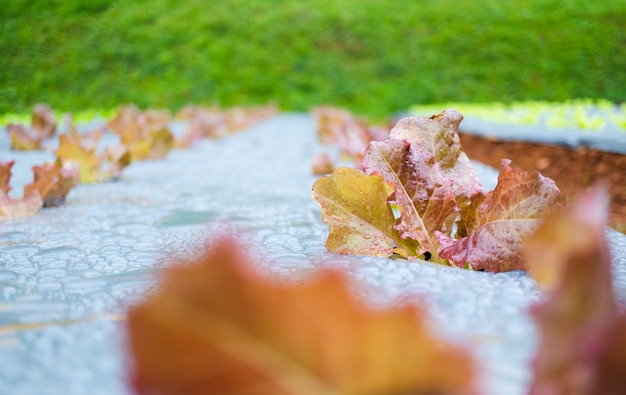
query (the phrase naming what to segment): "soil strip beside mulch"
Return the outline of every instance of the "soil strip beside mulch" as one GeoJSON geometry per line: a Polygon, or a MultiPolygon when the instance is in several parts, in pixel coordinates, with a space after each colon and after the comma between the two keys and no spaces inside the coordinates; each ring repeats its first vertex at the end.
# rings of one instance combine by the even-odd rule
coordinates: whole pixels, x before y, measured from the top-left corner
{"type": "Polygon", "coordinates": [[[462,147],[470,158],[498,169],[502,158],[507,158],[513,161],[512,165],[528,171],[538,170],[544,175],[553,179],[570,201],[587,187],[600,180],[607,180],[610,184],[611,199],[610,214],[610,226],[626,234],[626,155],[604,151],[582,146],[575,149],[557,145],[495,139],[460,133],[462,147]]]}

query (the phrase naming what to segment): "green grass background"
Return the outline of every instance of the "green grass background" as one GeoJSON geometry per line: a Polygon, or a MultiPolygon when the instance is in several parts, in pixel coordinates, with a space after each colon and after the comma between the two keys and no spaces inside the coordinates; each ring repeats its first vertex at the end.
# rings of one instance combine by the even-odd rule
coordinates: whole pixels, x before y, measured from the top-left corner
{"type": "Polygon", "coordinates": [[[618,102],[626,99],[626,2],[622,0],[518,0],[418,1],[396,0],[231,0],[217,1],[183,0],[87,1],[3,0],[0,7],[0,113],[29,111],[37,102],[46,102],[62,112],[111,107],[132,101],[143,107],[178,108],[187,103],[231,105],[263,104],[272,100],[286,110],[307,110],[318,103],[344,106],[360,114],[380,118],[418,103],[542,100],[560,101],[572,98],[603,98],[618,102]]]}

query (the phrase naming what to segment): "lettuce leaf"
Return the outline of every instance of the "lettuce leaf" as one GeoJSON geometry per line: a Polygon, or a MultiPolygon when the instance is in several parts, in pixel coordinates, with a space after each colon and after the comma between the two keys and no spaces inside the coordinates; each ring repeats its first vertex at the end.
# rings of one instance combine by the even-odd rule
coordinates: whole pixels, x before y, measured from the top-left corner
{"type": "Polygon", "coordinates": [[[325,144],[333,144],[338,147],[343,155],[354,160],[357,165],[362,161],[364,151],[370,141],[378,141],[386,139],[388,135],[387,129],[374,125],[370,125],[364,120],[357,117],[345,109],[328,106],[321,106],[313,109],[312,112],[317,122],[317,131],[319,141],[325,144]]]}
{"type": "Polygon", "coordinates": [[[626,317],[619,308],[614,296],[610,254],[605,236],[608,213],[608,192],[605,185],[597,185],[574,205],[548,219],[526,243],[525,251],[529,270],[546,294],[546,299],[533,306],[531,312],[537,322],[540,332],[540,344],[532,366],[534,375],[529,394],[533,395],[546,394],[625,394],[626,388],[626,317]]]}
{"type": "Polygon", "coordinates": [[[466,395],[476,394],[475,363],[466,350],[438,339],[427,329],[425,310],[415,305],[373,310],[354,296],[349,281],[340,272],[324,271],[298,284],[285,284],[258,273],[255,264],[246,257],[241,246],[230,238],[218,241],[213,249],[193,264],[168,268],[158,292],[128,313],[129,346],[133,360],[131,379],[136,394],[146,394],[365,395],[429,394],[466,395]]]}
{"type": "Polygon", "coordinates": [[[536,230],[546,216],[565,203],[565,198],[553,181],[537,172],[529,173],[517,168],[510,167],[511,160],[502,160],[498,182],[494,190],[489,193],[475,209],[473,213],[468,210],[462,213],[472,218],[472,228],[468,229],[470,235],[459,239],[453,239],[440,232],[436,233],[441,246],[440,255],[460,267],[464,267],[468,264],[475,270],[484,270],[492,272],[498,272],[524,269],[524,261],[522,251],[523,241],[536,230]]]}
{"type": "Polygon", "coordinates": [[[400,214],[394,228],[400,232],[400,236],[403,240],[410,239],[419,242],[419,247],[416,252],[417,256],[429,252],[434,261],[439,261],[438,252],[438,245],[434,232],[440,230],[447,230],[456,215],[457,208],[455,196],[452,189],[453,181],[444,175],[434,157],[431,153],[423,149],[421,145],[403,140],[392,139],[382,142],[371,142],[365,152],[363,166],[365,173],[382,175],[387,182],[394,186],[394,192],[386,202],[399,208],[400,214]]]}
{"type": "Polygon", "coordinates": [[[388,257],[396,254],[404,257],[415,254],[415,242],[402,240],[399,233],[394,227],[395,219],[391,208],[387,203],[387,197],[393,190],[385,182],[382,176],[365,175],[362,171],[350,168],[340,168],[330,175],[318,179],[313,186],[313,197],[321,205],[323,212],[322,220],[329,226],[330,230],[326,245],[328,251],[345,254],[367,255],[388,257]]]}
{"type": "Polygon", "coordinates": [[[98,154],[96,149],[100,135],[99,133],[89,134],[82,135],[74,132],[75,133],[64,134],[59,136],[59,147],[56,153],[57,157],[57,161],[63,169],[77,169],[80,183],[94,183],[118,178],[124,168],[130,164],[131,160],[131,154],[128,147],[121,145],[107,147],[103,153],[98,154]]]}
{"type": "Polygon", "coordinates": [[[54,164],[46,164],[39,166],[34,166],[33,168],[35,184],[40,180],[49,179],[54,181],[53,187],[46,191],[39,191],[43,200],[43,207],[54,207],[64,204],[69,191],[77,185],[79,181],[79,173],[76,168],[64,168],[55,162],[54,164]]]}
{"type": "Polygon", "coordinates": [[[30,216],[35,214],[40,210],[43,205],[43,200],[42,196],[46,195],[54,186],[58,180],[54,177],[47,177],[41,178],[32,183],[25,186],[23,196],[20,200],[9,197],[10,185],[10,181],[12,174],[12,168],[14,161],[7,162],[0,162],[0,219],[11,219],[30,216]]]}
{"type": "Polygon", "coordinates": [[[444,175],[453,181],[453,192],[464,205],[472,196],[483,192],[482,185],[469,159],[461,147],[458,129],[463,117],[459,112],[453,109],[447,109],[441,113],[428,118],[422,117],[409,117],[401,119],[392,129],[389,136],[392,139],[403,139],[410,143],[419,144],[425,150],[431,153],[444,175]]]}
{"type": "Polygon", "coordinates": [[[34,109],[31,116],[31,124],[29,128],[19,124],[11,124],[7,125],[7,132],[10,136],[11,144],[11,149],[20,150],[37,150],[41,149],[41,143],[46,139],[53,137],[57,130],[57,123],[52,110],[47,104],[37,104],[34,109]]]}
{"type": "MultiPolygon", "coordinates": [[[[530,173],[511,167],[509,160],[503,160],[497,186],[492,192],[485,193],[467,156],[462,149],[458,135],[458,127],[463,117],[456,110],[450,109],[428,118],[413,117],[400,120],[391,131],[386,141],[370,142],[365,150],[361,166],[367,176],[381,176],[392,191],[388,195],[361,190],[361,194],[342,194],[343,218],[355,213],[369,213],[371,206],[376,205],[379,211],[397,210],[397,217],[392,226],[399,234],[399,240],[389,232],[390,215],[381,216],[385,229],[382,233],[388,235],[393,242],[387,244],[387,253],[390,246],[402,246],[409,256],[418,256],[445,264],[451,262],[457,266],[496,272],[523,269],[524,265],[521,250],[525,238],[537,229],[545,216],[564,204],[565,198],[553,181],[536,172],[530,173]]],[[[358,171],[349,173],[343,169],[340,183],[344,189],[351,189],[363,177],[358,171]]],[[[377,251],[378,245],[372,246],[369,240],[358,236],[359,248],[346,248],[342,253],[377,251]]],[[[341,222],[341,236],[364,233],[349,221],[341,222]]],[[[325,219],[331,228],[329,238],[336,235],[329,219],[328,206],[320,202],[325,219]]]]}
{"type": "Polygon", "coordinates": [[[120,136],[122,144],[126,146],[130,153],[130,159],[133,161],[149,159],[160,159],[165,157],[174,146],[175,140],[173,135],[169,128],[168,124],[171,118],[169,111],[151,110],[141,111],[136,105],[128,105],[119,108],[114,117],[108,122],[108,126],[117,134],[120,136]]]}

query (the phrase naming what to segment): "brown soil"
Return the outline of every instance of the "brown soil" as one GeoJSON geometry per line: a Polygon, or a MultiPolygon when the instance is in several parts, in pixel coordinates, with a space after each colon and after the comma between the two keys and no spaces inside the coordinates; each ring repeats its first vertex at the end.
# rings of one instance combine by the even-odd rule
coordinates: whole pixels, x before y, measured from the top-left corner
{"type": "Polygon", "coordinates": [[[569,201],[587,187],[599,180],[608,180],[610,184],[611,200],[610,226],[626,234],[626,155],[606,152],[588,148],[581,148],[573,150],[562,146],[537,144],[532,143],[494,140],[461,133],[461,142],[464,150],[471,159],[499,168],[501,158],[507,158],[512,160],[512,165],[528,171],[538,170],[545,176],[552,178],[560,189],[565,193],[569,201]]]}

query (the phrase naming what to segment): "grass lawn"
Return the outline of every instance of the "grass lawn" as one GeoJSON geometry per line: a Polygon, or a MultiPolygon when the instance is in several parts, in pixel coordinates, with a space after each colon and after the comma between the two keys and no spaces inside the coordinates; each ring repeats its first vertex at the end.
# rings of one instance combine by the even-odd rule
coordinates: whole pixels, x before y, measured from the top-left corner
{"type": "Polygon", "coordinates": [[[317,104],[342,105],[360,114],[380,119],[415,104],[450,102],[508,102],[524,100],[560,101],[572,98],[603,98],[612,101],[626,100],[626,3],[622,0],[593,1],[581,0],[460,1],[442,0],[407,1],[403,0],[324,0],[307,2],[288,0],[169,1],[165,0],[107,1],[61,0],[57,1],[5,0],[0,8],[0,113],[27,112],[38,102],[45,102],[62,111],[112,108],[122,103],[134,102],[141,106],[177,108],[189,102],[227,106],[276,102],[284,110],[306,110],[317,104]]]}

